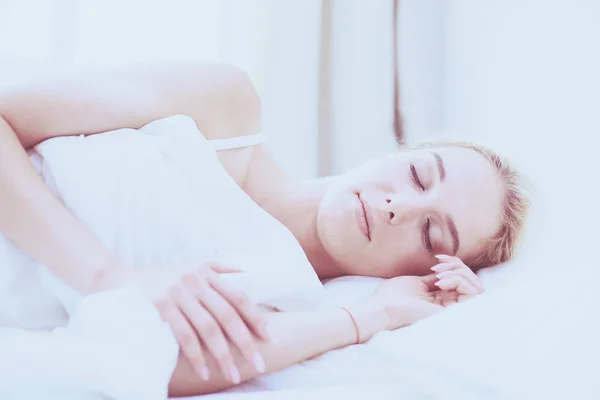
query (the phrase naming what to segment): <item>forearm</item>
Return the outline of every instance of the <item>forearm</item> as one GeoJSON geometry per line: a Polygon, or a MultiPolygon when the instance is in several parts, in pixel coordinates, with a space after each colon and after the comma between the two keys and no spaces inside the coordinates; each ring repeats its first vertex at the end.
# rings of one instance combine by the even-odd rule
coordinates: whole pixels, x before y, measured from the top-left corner
{"type": "MultiPolygon", "coordinates": [[[[265,361],[266,373],[270,373],[317,356],[325,352],[350,345],[356,343],[356,331],[354,325],[346,312],[338,308],[292,313],[272,313],[268,315],[269,329],[275,339],[275,343],[264,342],[259,344],[259,350],[265,361]]],[[[187,396],[211,393],[231,387],[233,384],[221,375],[214,359],[208,358],[208,364],[211,374],[209,381],[204,381],[196,375],[187,360],[181,358],[171,380],[170,391],[171,396],[187,396]]],[[[384,312],[366,307],[353,307],[351,311],[359,326],[361,342],[367,340],[379,331],[385,329],[387,322],[384,312]]],[[[254,378],[259,375],[255,368],[246,361],[239,353],[235,352],[234,356],[243,381],[254,378]]]]}
{"type": "Polygon", "coordinates": [[[244,72],[234,67],[212,63],[189,63],[141,65],[101,68],[81,68],[65,73],[57,74],[42,81],[3,90],[0,94],[0,114],[10,123],[23,146],[29,148],[42,141],[53,137],[85,134],[89,135],[122,128],[139,128],[152,121],[176,114],[184,114],[194,119],[199,129],[208,139],[243,135],[256,132],[260,128],[255,122],[260,112],[260,101],[252,83],[244,72]]]}
{"type": "Polygon", "coordinates": [[[121,268],[120,263],[102,244],[85,225],[72,215],[54,195],[35,170],[27,154],[11,128],[4,119],[0,117],[0,232],[26,253],[42,262],[70,285],[83,293],[91,292],[98,281],[112,268],[121,268]]]}

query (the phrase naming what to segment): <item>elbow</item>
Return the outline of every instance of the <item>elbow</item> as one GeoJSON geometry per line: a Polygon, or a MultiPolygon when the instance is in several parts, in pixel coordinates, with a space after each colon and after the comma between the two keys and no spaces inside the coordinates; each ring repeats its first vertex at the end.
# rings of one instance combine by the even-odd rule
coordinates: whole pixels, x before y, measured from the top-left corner
{"type": "Polygon", "coordinates": [[[28,141],[27,139],[20,136],[14,128],[11,123],[9,114],[4,108],[0,107],[0,137],[3,141],[4,144],[6,139],[11,142],[16,138],[19,143],[25,149],[32,147],[35,143],[31,140],[28,141]]]}
{"type": "Polygon", "coordinates": [[[24,149],[30,149],[41,141],[36,137],[35,130],[32,129],[35,125],[36,120],[31,114],[28,109],[23,107],[22,104],[26,104],[27,98],[22,98],[13,94],[0,93],[0,136],[4,137],[9,136],[15,137],[24,149]]]}
{"type": "Polygon", "coordinates": [[[17,133],[11,120],[12,118],[9,105],[10,103],[10,97],[3,93],[0,96],[0,136],[12,135],[16,136],[23,146],[26,147],[21,137],[17,133]]]}
{"type": "Polygon", "coordinates": [[[0,94],[0,120],[4,123],[8,124],[8,100],[6,95],[2,94],[0,94]]]}
{"type": "Polygon", "coordinates": [[[4,137],[13,133],[14,135],[14,131],[9,121],[8,112],[8,108],[4,99],[0,96],[0,136],[4,137]]]}

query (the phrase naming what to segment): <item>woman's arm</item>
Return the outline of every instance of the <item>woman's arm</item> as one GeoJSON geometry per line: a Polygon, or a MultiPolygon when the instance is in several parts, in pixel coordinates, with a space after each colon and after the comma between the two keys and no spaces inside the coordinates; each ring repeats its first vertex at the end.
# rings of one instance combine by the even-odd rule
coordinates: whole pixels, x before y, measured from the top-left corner
{"type": "Polygon", "coordinates": [[[124,267],[93,235],[86,226],[76,219],[49,190],[32,166],[24,149],[51,137],[81,134],[92,134],[119,128],[138,128],[151,121],[174,114],[185,114],[193,118],[201,131],[209,138],[244,135],[259,130],[260,106],[255,90],[245,74],[236,68],[219,65],[194,63],[189,64],[83,70],[42,82],[11,89],[0,93],[0,232],[24,251],[44,264],[73,287],[83,293],[94,291],[97,283],[111,270],[124,267]]]}
{"type": "Polygon", "coordinates": [[[138,128],[152,121],[175,114],[184,114],[194,119],[200,131],[209,139],[243,135],[257,132],[260,128],[260,103],[254,87],[246,74],[236,67],[220,64],[195,62],[191,63],[145,65],[104,68],[83,68],[58,74],[40,81],[5,89],[0,92],[0,116],[12,127],[23,147],[28,148],[50,137],[98,133],[121,128],[138,128]]]}
{"type": "MultiPolygon", "coordinates": [[[[259,344],[259,351],[264,357],[266,372],[272,372],[314,357],[328,351],[344,347],[356,343],[357,331],[351,318],[343,309],[321,309],[292,313],[268,313],[267,318],[269,329],[276,342],[259,344]]],[[[356,305],[348,308],[358,326],[359,339],[361,343],[368,340],[379,331],[397,329],[408,325],[439,312],[444,307],[434,304],[437,288],[434,283],[438,280],[434,274],[423,277],[405,276],[387,280],[367,299],[356,305]]],[[[210,393],[231,387],[233,383],[220,375],[213,359],[209,359],[210,377],[207,381],[199,379],[185,359],[180,359],[171,381],[169,389],[172,396],[196,395],[210,393]]],[[[235,354],[237,363],[240,367],[241,380],[247,380],[257,376],[256,368],[245,362],[239,354],[235,354]]]]}
{"type": "Polygon", "coordinates": [[[42,262],[70,285],[83,293],[93,292],[96,286],[106,274],[113,270],[125,267],[92,233],[84,224],[74,217],[54,195],[36,172],[25,151],[11,127],[4,119],[0,118],[0,232],[33,258],[42,262]]]}
{"type": "MultiPolygon", "coordinates": [[[[327,351],[348,346],[356,343],[356,331],[353,323],[348,314],[341,308],[291,313],[268,313],[267,318],[270,332],[275,339],[273,343],[259,343],[259,350],[264,359],[266,373],[270,373],[317,356],[327,351]]],[[[194,372],[187,360],[180,358],[168,389],[171,396],[190,396],[216,392],[232,386],[232,382],[219,373],[213,358],[208,359],[208,365],[211,372],[209,380],[201,380],[194,372]]],[[[373,306],[366,305],[354,307],[349,309],[358,324],[361,342],[368,340],[376,333],[389,327],[389,319],[383,310],[373,306]]],[[[249,380],[259,375],[256,369],[238,354],[234,354],[241,376],[241,381],[249,380]]]]}
{"type": "MultiPolygon", "coordinates": [[[[84,224],[72,215],[54,195],[33,168],[25,149],[51,137],[80,134],[92,134],[118,128],[137,128],[153,120],[175,114],[185,114],[193,118],[201,131],[210,138],[244,135],[259,130],[260,116],[258,97],[246,75],[235,68],[203,63],[171,66],[131,67],[108,70],[87,70],[0,93],[0,232],[26,253],[52,270],[69,285],[84,294],[130,283],[139,284],[154,304],[162,304],[161,316],[172,327],[184,353],[202,374],[205,357],[200,347],[199,337],[211,346],[207,349],[218,356],[222,370],[229,371],[234,365],[225,338],[224,331],[245,354],[255,354],[255,337],[264,338],[264,319],[256,307],[248,302],[244,308],[234,308],[235,300],[244,297],[234,291],[227,295],[215,292],[205,281],[212,271],[202,266],[188,275],[174,276],[167,282],[151,273],[133,270],[112,254],[84,224]],[[202,333],[211,329],[220,333],[204,339],[202,333]],[[201,303],[200,299],[208,296],[212,301],[201,303]]],[[[220,282],[216,275],[212,280],[220,282]]]]}

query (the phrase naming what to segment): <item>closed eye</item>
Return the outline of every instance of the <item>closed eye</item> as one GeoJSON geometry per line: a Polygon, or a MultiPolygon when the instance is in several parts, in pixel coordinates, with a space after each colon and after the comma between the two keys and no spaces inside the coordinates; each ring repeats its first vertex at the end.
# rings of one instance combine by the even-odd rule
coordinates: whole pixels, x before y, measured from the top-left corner
{"type": "Polygon", "coordinates": [[[425,246],[428,252],[432,253],[432,246],[430,238],[430,220],[428,217],[423,227],[423,233],[425,246]]]}
{"type": "Polygon", "coordinates": [[[415,167],[414,164],[411,163],[410,165],[410,169],[413,181],[424,191],[425,191],[425,189],[418,175],[415,167]]]}

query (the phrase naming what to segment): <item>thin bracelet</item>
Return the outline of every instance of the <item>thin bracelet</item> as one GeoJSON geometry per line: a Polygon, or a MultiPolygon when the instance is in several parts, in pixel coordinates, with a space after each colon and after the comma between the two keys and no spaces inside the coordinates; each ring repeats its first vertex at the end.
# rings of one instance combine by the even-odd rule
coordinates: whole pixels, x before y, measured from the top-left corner
{"type": "Polygon", "coordinates": [[[344,307],[339,307],[343,310],[348,314],[354,326],[356,333],[356,343],[354,344],[360,344],[360,333],[359,329],[358,324],[352,313],[346,308],[344,307]]]}

